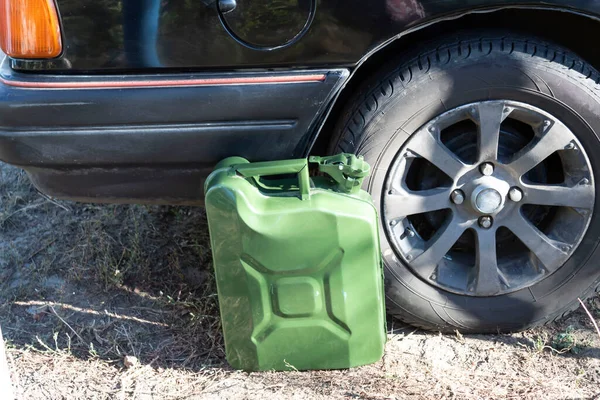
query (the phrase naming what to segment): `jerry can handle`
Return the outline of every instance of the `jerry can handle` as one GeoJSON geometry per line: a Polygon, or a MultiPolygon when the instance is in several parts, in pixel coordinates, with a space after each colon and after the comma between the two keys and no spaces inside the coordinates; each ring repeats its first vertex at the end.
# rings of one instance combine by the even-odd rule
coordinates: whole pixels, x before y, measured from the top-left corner
{"type": "Polygon", "coordinates": [[[309,171],[307,159],[293,159],[291,160],[260,162],[236,165],[233,167],[236,172],[242,176],[247,178],[251,177],[268,176],[291,174],[297,174],[300,198],[302,200],[308,199],[310,192],[310,184],[309,171]]]}

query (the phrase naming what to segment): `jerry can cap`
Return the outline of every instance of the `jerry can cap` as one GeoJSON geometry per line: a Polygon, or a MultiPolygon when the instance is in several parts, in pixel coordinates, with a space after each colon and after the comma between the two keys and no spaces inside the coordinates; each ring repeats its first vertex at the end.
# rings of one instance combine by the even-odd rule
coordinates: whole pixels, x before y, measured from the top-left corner
{"type": "Polygon", "coordinates": [[[346,153],[342,153],[337,155],[321,157],[317,156],[310,156],[309,162],[318,164],[319,171],[330,176],[337,184],[337,189],[342,192],[349,193],[358,193],[364,179],[369,173],[370,167],[368,163],[364,160],[363,156],[357,156],[353,154],[346,153]]]}
{"type": "MultiPolygon", "coordinates": [[[[309,198],[311,190],[311,183],[308,166],[309,162],[317,164],[319,171],[329,176],[335,183],[332,189],[345,193],[354,194],[358,193],[365,177],[369,174],[370,166],[362,157],[347,153],[342,153],[337,155],[323,157],[313,156],[309,158],[261,162],[251,163],[240,157],[228,157],[217,164],[216,170],[228,169],[227,175],[239,175],[245,178],[295,174],[298,182],[298,192],[300,199],[305,200],[309,198]]],[[[212,174],[205,183],[205,193],[210,185],[212,174]]]]}

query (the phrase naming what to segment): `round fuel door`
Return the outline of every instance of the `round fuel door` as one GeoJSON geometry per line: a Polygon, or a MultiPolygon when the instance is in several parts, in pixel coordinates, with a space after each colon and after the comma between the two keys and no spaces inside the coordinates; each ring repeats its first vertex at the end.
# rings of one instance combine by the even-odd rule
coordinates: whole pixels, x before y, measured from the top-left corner
{"type": "Polygon", "coordinates": [[[314,18],[316,7],[316,0],[218,0],[217,3],[220,20],[227,31],[235,40],[247,47],[258,50],[271,50],[290,46],[299,40],[308,30],[314,18]]]}

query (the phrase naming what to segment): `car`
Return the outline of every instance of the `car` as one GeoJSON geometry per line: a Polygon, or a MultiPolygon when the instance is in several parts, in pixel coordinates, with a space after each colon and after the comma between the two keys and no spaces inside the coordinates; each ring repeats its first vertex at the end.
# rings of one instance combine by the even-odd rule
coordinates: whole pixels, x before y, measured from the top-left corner
{"type": "Polygon", "coordinates": [[[550,322],[579,307],[578,300],[592,296],[600,286],[600,217],[596,175],[600,170],[600,55],[592,39],[600,34],[600,2],[585,0],[524,1],[520,0],[209,0],[187,1],[151,0],[0,0],[0,44],[5,54],[0,73],[0,160],[23,168],[40,191],[52,197],[90,202],[203,205],[203,182],[219,160],[237,155],[256,162],[347,152],[362,155],[373,168],[363,187],[371,193],[379,212],[388,312],[401,320],[425,329],[468,332],[510,332],[550,322]]]}

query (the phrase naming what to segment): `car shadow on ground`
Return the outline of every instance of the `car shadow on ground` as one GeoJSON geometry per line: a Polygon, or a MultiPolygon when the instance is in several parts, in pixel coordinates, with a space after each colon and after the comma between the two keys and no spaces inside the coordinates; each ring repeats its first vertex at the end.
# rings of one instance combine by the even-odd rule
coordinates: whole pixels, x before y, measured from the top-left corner
{"type": "Polygon", "coordinates": [[[126,205],[93,205],[51,200],[38,193],[19,169],[0,164],[0,322],[10,346],[32,347],[49,351],[67,349],[78,357],[97,357],[121,362],[125,355],[135,356],[143,363],[149,363],[156,367],[176,367],[196,370],[213,366],[224,367],[224,354],[215,284],[213,279],[210,249],[205,215],[202,208],[126,205]]]}

